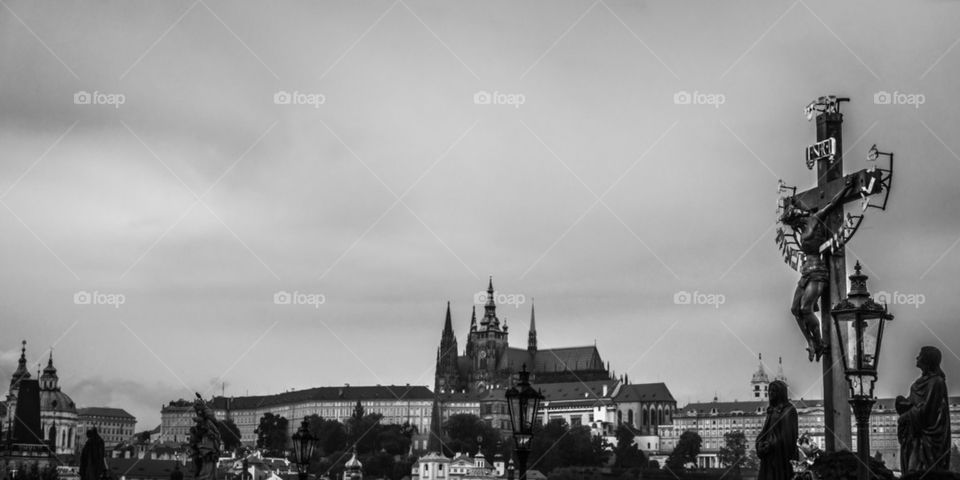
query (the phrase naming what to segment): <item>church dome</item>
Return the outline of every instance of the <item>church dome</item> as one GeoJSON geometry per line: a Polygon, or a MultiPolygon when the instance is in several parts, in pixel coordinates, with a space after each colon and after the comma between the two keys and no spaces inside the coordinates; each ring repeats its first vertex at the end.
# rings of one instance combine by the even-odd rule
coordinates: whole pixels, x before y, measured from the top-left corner
{"type": "Polygon", "coordinates": [[[68,395],[59,390],[40,390],[41,412],[63,412],[77,414],[77,409],[75,403],[68,395]]]}
{"type": "Polygon", "coordinates": [[[346,470],[358,470],[362,469],[362,463],[358,460],[357,455],[354,449],[351,459],[346,462],[344,466],[346,470]]]}

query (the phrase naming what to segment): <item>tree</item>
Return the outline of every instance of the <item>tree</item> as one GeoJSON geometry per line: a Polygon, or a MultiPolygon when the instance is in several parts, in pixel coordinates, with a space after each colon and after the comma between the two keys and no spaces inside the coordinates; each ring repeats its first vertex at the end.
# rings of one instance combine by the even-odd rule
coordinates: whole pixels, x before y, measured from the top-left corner
{"type": "Polygon", "coordinates": [[[218,422],[218,428],[223,445],[223,450],[226,452],[234,451],[242,445],[241,438],[241,433],[238,427],[231,418],[218,422]]]}
{"type": "Polygon", "coordinates": [[[411,437],[407,436],[402,426],[398,425],[383,425],[377,435],[377,441],[379,449],[391,455],[403,455],[408,453],[412,442],[411,437]]]}
{"type": "Polygon", "coordinates": [[[615,433],[617,440],[617,444],[614,450],[615,460],[614,466],[617,468],[641,468],[646,466],[646,457],[635,442],[635,436],[633,430],[626,424],[620,424],[615,433]]]}
{"type": "Polygon", "coordinates": [[[723,467],[730,468],[738,473],[743,466],[747,459],[747,439],[742,431],[737,430],[728,432],[724,434],[724,446],[719,449],[719,459],[720,463],[723,467]]]}
{"type": "Polygon", "coordinates": [[[263,449],[267,456],[283,457],[287,448],[288,432],[288,420],[284,417],[270,413],[266,413],[260,420],[259,425],[255,431],[257,438],[256,444],[257,448],[263,449]]]}
{"type": "Polygon", "coordinates": [[[666,468],[673,472],[681,472],[685,469],[687,464],[693,463],[695,465],[702,446],[702,438],[694,431],[685,431],[680,437],[676,446],[673,451],[666,460],[666,468]]]}
{"type": "Polygon", "coordinates": [[[444,424],[443,429],[447,438],[444,442],[444,454],[453,455],[459,452],[467,453],[472,455],[477,453],[481,446],[485,457],[492,459],[496,452],[497,445],[500,441],[499,432],[476,415],[468,414],[456,414],[450,416],[444,424]]]}
{"type": "Polygon", "coordinates": [[[556,448],[560,452],[561,466],[570,466],[585,467],[600,466],[607,457],[602,440],[599,436],[594,437],[590,428],[586,426],[571,427],[565,435],[561,437],[556,448]]]}
{"type": "Polygon", "coordinates": [[[356,446],[358,454],[362,454],[379,451],[380,449],[377,442],[378,436],[382,427],[380,423],[382,419],[382,414],[368,414],[358,418],[356,415],[364,412],[358,401],[358,408],[353,416],[347,421],[348,443],[356,446]]]}
{"type": "Polygon", "coordinates": [[[318,439],[318,454],[329,455],[337,451],[342,451],[346,450],[348,438],[347,432],[345,426],[338,421],[325,419],[315,414],[306,417],[310,433],[318,439]]]}

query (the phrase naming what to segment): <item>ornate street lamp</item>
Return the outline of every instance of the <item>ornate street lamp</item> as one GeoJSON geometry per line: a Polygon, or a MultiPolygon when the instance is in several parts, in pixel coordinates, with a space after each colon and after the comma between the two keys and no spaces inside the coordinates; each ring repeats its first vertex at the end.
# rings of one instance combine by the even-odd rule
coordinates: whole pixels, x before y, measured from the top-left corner
{"type": "Polygon", "coordinates": [[[861,266],[858,261],[855,266],[855,273],[850,276],[850,293],[831,309],[835,331],[842,350],[840,354],[850,389],[850,402],[853,408],[857,426],[857,447],[861,465],[858,471],[858,480],[866,480],[868,476],[867,468],[869,460],[869,418],[874,402],[874,386],[876,379],[885,321],[893,319],[893,315],[888,313],[886,305],[877,304],[871,297],[866,287],[867,276],[861,273],[861,266]]]}
{"type": "Polygon", "coordinates": [[[308,468],[319,440],[309,432],[309,421],[305,418],[302,422],[300,427],[292,436],[294,458],[297,467],[299,480],[306,480],[308,476],[308,468]]]}
{"type": "Polygon", "coordinates": [[[526,480],[526,463],[529,455],[534,426],[537,421],[539,405],[544,398],[541,392],[532,388],[529,382],[529,374],[524,363],[519,374],[519,381],[516,386],[510,388],[505,394],[507,401],[518,464],[519,480],[526,480]]]}

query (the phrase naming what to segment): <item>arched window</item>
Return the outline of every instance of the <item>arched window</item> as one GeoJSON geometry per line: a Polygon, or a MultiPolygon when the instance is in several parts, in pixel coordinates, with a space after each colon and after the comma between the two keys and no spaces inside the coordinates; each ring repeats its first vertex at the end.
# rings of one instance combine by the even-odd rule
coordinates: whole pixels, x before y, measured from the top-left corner
{"type": "Polygon", "coordinates": [[[634,416],[633,411],[634,410],[630,409],[628,411],[628,423],[632,426],[634,426],[634,416]]]}
{"type": "Polygon", "coordinates": [[[51,426],[49,430],[48,439],[48,440],[56,446],[57,442],[56,432],[56,428],[55,426],[51,426]]]}
{"type": "Polygon", "coordinates": [[[623,422],[623,416],[622,411],[617,410],[617,422],[618,424],[622,424],[623,422]]]}
{"type": "Polygon", "coordinates": [[[649,410],[646,406],[643,411],[643,426],[649,426],[650,424],[650,414],[649,410]]]}

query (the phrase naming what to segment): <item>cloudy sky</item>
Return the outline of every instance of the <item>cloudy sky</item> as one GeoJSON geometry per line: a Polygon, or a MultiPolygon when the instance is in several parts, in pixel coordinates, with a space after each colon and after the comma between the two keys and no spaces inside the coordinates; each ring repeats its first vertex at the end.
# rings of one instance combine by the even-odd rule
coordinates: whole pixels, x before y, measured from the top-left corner
{"type": "Polygon", "coordinates": [[[897,319],[889,327],[881,364],[881,395],[904,393],[917,373],[912,360],[921,344],[941,346],[948,379],[960,374],[954,283],[960,272],[958,94],[960,6],[954,2],[639,2],[635,1],[427,2],[412,0],[254,3],[225,1],[50,3],[3,0],[0,14],[0,376],[9,377],[24,338],[32,366],[53,347],[65,391],[81,405],[126,407],[146,429],[158,424],[161,403],[199,393],[260,394],[321,385],[431,383],[446,301],[450,301],[462,347],[474,298],[492,274],[498,291],[516,303],[497,310],[514,331],[513,345],[525,345],[530,303],[535,298],[541,347],[597,344],[604,359],[634,382],[665,381],[679,401],[745,399],[759,352],[772,370],[781,355],[795,397],[820,397],[819,366],[806,362],[804,343],[788,308],[798,275],[783,263],[774,242],[777,179],[808,189],[816,179],[803,163],[803,148],[815,139],[815,126],[801,114],[807,102],[827,93],[852,98],[843,108],[847,172],[865,167],[870,144],[896,153],[897,169],[888,211],[870,210],[847,255],[866,263],[872,292],[889,292],[897,319]],[[723,301],[710,305],[676,305],[673,297],[684,291],[723,301]],[[299,293],[291,305],[273,302],[281,292],[299,293]]]}

